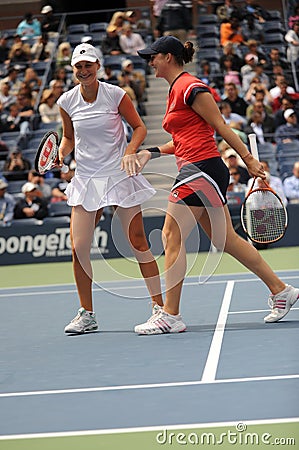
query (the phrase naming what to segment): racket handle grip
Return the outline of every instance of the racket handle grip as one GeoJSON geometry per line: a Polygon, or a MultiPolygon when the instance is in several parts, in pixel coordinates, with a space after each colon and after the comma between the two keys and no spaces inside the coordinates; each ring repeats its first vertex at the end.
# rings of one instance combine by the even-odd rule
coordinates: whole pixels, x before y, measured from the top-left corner
{"type": "Polygon", "coordinates": [[[255,159],[259,160],[258,148],[257,147],[256,134],[254,133],[252,133],[248,135],[249,142],[250,144],[250,148],[252,155],[255,159]]]}

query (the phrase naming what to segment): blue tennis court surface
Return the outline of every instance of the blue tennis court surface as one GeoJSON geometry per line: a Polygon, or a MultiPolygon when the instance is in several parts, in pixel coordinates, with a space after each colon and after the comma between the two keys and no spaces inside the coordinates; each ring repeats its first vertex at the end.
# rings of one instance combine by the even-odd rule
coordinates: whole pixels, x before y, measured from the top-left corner
{"type": "MultiPolygon", "coordinates": [[[[123,282],[106,282],[94,287],[94,304],[101,331],[78,336],[64,336],[64,327],[75,314],[78,307],[75,285],[67,285],[5,289],[1,291],[0,364],[0,448],[5,439],[22,436],[62,433],[83,433],[89,430],[110,430],[167,426],[267,420],[299,420],[299,369],[298,344],[299,308],[297,304],[280,323],[264,325],[263,318],[268,312],[267,301],[268,291],[261,281],[251,274],[218,275],[201,285],[195,277],[188,277],[184,285],[181,311],[188,332],[174,335],[138,336],[133,333],[134,324],[146,321],[150,314],[150,303],[142,280],[123,282]]],[[[279,273],[286,283],[299,286],[299,270],[279,273]]]]}

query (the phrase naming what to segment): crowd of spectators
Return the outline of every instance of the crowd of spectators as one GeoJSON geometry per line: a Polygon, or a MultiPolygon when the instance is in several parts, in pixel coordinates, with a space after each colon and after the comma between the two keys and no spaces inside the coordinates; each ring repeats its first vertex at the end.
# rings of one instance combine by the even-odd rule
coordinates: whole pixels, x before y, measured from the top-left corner
{"type": "MultiPolygon", "coordinates": [[[[198,48],[197,75],[213,89],[220,97],[218,104],[224,119],[247,144],[247,135],[255,132],[259,148],[265,148],[270,160],[274,158],[279,147],[281,157],[287,147],[282,144],[294,144],[293,171],[289,162],[288,173],[280,173],[280,159],[276,159],[277,165],[265,163],[266,169],[273,172],[270,176],[280,179],[281,186],[280,191],[286,202],[299,201],[299,195],[288,197],[283,190],[288,181],[284,181],[285,177],[294,179],[294,169],[299,159],[299,92],[295,89],[298,84],[299,62],[299,3],[289,7],[287,20],[277,19],[272,29],[272,33],[280,33],[281,41],[270,45],[266,43],[266,34],[272,19],[274,24],[273,11],[264,9],[258,1],[248,0],[242,3],[227,0],[221,4],[216,1],[212,11],[206,8],[205,2],[199,1],[199,17],[198,24],[203,23],[200,19],[209,12],[216,17],[216,22],[212,17],[207,35],[211,37],[211,30],[216,26],[219,32],[214,34],[220,45],[215,45],[217,52],[213,52],[212,45],[206,50],[207,58],[204,58],[204,46],[200,46],[205,36],[203,32],[196,36],[198,48]],[[209,51],[213,56],[209,59],[209,51]],[[274,150],[269,154],[270,147],[274,150]],[[218,59],[214,57],[218,52],[218,59]]],[[[231,173],[230,191],[246,192],[249,187],[244,177],[244,168],[240,159],[223,141],[219,141],[219,149],[231,173]]],[[[197,32],[201,32],[199,24],[197,32]]]]}
{"type": "MultiPolygon", "coordinates": [[[[59,34],[59,20],[49,4],[42,8],[39,18],[28,12],[17,26],[13,35],[6,34],[5,29],[0,35],[0,134],[17,133],[19,137],[13,146],[9,140],[0,142],[0,223],[9,223],[14,218],[33,217],[40,218],[48,213],[44,205],[58,200],[65,201],[62,187],[74,173],[70,169],[67,181],[62,173],[55,173],[57,185],[34,172],[32,158],[26,158],[26,145],[36,129],[50,124],[61,133],[61,121],[56,101],[61,94],[75,85],[70,61],[75,44],[68,39],[67,27],[59,34]],[[25,182],[19,193],[8,194],[10,180],[21,179],[25,182]],[[37,62],[49,63],[48,79],[34,67],[37,62]]],[[[264,25],[270,17],[269,12],[252,0],[247,0],[243,3],[227,0],[215,3],[214,13],[218,17],[219,41],[219,58],[216,71],[209,59],[198,60],[198,76],[210,86],[224,119],[246,144],[248,133],[256,133],[258,144],[271,143],[274,147],[280,143],[299,142],[299,94],[296,90],[292,73],[292,64],[299,69],[298,57],[299,49],[299,4],[290,9],[285,29],[285,51],[274,45],[266,50],[263,46],[264,25]]],[[[135,68],[134,63],[138,50],[145,47],[149,41],[163,35],[173,35],[184,41],[196,32],[193,25],[192,0],[152,0],[152,21],[142,18],[137,11],[118,11],[112,14],[100,42],[95,43],[92,36],[87,33],[81,37],[81,42],[89,42],[97,46],[101,67],[98,76],[101,81],[116,84],[123,88],[132,99],[141,116],[146,115],[147,69],[135,68]],[[110,57],[121,56],[119,69],[114,67],[110,57]]],[[[219,149],[231,173],[230,191],[247,191],[249,175],[238,158],[225,142],[219,142],[219,149]]],[[[292,177],[293,187],[299,179],[298,162],[294,161],[292,177]]],[[[208,14],[207,2],[198,1],[198,14],[208,14]]],[[[129,140],[131,130],[123,123],[129,140]]],[[[283,188],[289,182],[281,180],[283,188]]],[[[294,196],[286,199],[294,202],[294,196]]],[[[200,49],[200,39],[196,42],[200,49]]],[[[297,200],[299,195],[297,183],[297,200]]]]}

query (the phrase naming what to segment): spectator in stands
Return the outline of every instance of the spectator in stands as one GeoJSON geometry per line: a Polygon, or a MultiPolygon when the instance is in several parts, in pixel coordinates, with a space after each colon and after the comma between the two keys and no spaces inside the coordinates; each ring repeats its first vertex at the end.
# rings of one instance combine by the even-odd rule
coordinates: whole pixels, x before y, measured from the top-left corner
{"type": "Polygon", "coordinates": [[[249,15],[247,18],[242,21],[241,22],[241,27],[243,38],[244,36],[244,41],[248,43],[249,40],[252,39],[256,40],[257,42],[262,43],[264,38],[264,33],[263,26],[253,15],[249,15]]]}
{"type": "MultiPolygon", "coordinates": [[[[286,121],[284,117],[284,114],[285,110],[289,109],[293,109],[296,111],[295,107],[295,103],[297,103],[287,94],[286,94],[279,99],[280,104],[279,109],[277,109],[274,115],[275,127],[276,128],[281,125],[286,123],[286,121]]],[[[297,111],[296,113],[298,122],[299,122],[299,119],[297,111]]]]}
{"type": "Polygon", "coordinates": [[[296,5],[295,5],[294,9],[291,15],[289,16],[288,21],[288,25],[289,29],[292,29],[294,24],[294,23],[299,21],[299,3],[296,5]]]}
{"type": "Polygon", "coordinates": [[[228,22],[225,22],[221,23],[220,28],[220,44],[224,47],[226,43],[231,42],[235,45],[240,45],[244,43],[244,38],[242,34],[242,30],[240,25],[240,21],[238,17],[234,14],[232,14],[228,22]]]}
{"type": "Polygon", "coordinates": [[[62,81],[58,79],[54,79],[50,81],[49,86],[53,93],[55,98],[55,101],[57,101],[60,96],[61,96],[65,89],[65,85],[64,85],[63,81],[62,81]]]}
{"type": "Polygon", "coordinates": [[[284,191],[289,203],[299,203],[299,161],[296,161],[293,166],[293,172],[292,170],[293,175],[285,178],[283,182],[284,191]]]}
{"type": "Polygon", "coordinates": [[[140,14],[137,14],[136,11],[132,11],[130,10],[125,12],[124,18],[123,29],[125,25],[130,25],[132,30],[136,30],[137,29],[138,15],[140,18],[140,14]]]}
{"type": "Polygon", "coordinates": [[[160,14],[163,7],[166,2],[166,0],[150,0],[150,2],[152,10],[152,30],[155,38],[157,38],[161,36],[161,34],[157,28],[156,27],[157,23],[159,19],[160,14]]]}
{"type": "Polygon", "coordinates": [[[222,47],[223,54],[220,57],[219,61],[220,67],[222,71],[225,70],[225,66],[224,62],[227,56],[230,56],[232,60],[232,64],[231,69],[232,70],[240,72],[240,70],[243,64],[243,60],[236,52],[236,50],[233,43],[229,41],[222,47]]]}
{"type": "Polygon", "coordinates": [[[6,161],[4,165],[3,170],[5,172],[22,172],[27,171],[31,169],[31,165],[30,161],[25,158],[22,154],[21,150],[20,149],[16,147],[10,151],[9,156],[6,161]]]}
{"type": "Polygon", "coordinates": [[[113,25],[109,25],[106,30],[106,35],[102,42],[101,47],[101,48],[103,55],[119,55],[123,53],[122,49],[120,45],[120,40],[117,29],[117,26],[113,25]]]}
{"type": "Polygon", "coordinates": [[[245,4],[246,3],[244,7],[240,9],[241,17],[242,20],[246,19],[250,16],[253,16],[259,23],[263,23],[267,20],[269,20],[271,16],[267,10],[257,2],[254,0],[246,0],[245,4]]]}
{"type": "Polygon", "coordinates": [[[8,113],[1,116],[0,132],[20,132],[20,136],[28,136],[30,129],[29,122],[23,119],[20,115],[20,109],[18,103],[14,102],[15,103],[10,104],[8,113]]]}
{"type": "Polygon", "coordinates": [[[264,52],[260,46],[259,47],[259,42],[255,39],[251,38],[246,41],[246,45],[248,49],[248,54],[252,54],[258,57],[258,63],[265,64],[267,60],[266,61],[266,56],[264,52]]]}
{"type": "MultiPolygon", "coordinates": [[[[288,201],[286,197],[282,181],[278,176],[275,176],[271,174],[270,166],[268,161],[263,159],[260,161],[263,165],[264,169],[266,173],[266,180],[267,182],[274,191],[278,194],[282,201],[285,206],[287,205],[288,201]]],[[[259,179],[255,181],[254,188],[258,187],[260,185],[264,188],[264,184],[259,179]]],[[[251,188],[253,181],[253,177],[248,180],[247,187],[247,191],[251,188]]]]}
{"type": "Polygon", "coordinates": [[[19,113],[22,120],[22,121],[26,121],[30,122],[31,118],[34,116],[33,99],[32,92],[26,91],[23,87],[19,92],[17,98],[17,103],[20,109],[20,113],[19,113]]]}
{"type": "Polygon", "coordinates": [[[4,33],[5,34],[1,34],[0,39],[0,64],[3,64],[8,65],[9,63],[9,52],[8,39],[8,35],[4,33]]]}
{"type": "Polygon", "coordinates": [[[232,148],[228,148],[224,153],[222,157],[229,170],[233,169],[237,169],[240,173],[240,175],[239,182],[243,184],[247,184],[248,180],[249,180],[250,176],[245,166],[241,165],[240,163],[240,159],[237,153],[232,148]]]}
{"type": "MultiPolygon", "coordinates": [[[[249,69],[245,74],[242,74],[242,89],[241,91],[245,100],[249,102],[251,98],[251,92],[250,88],[251,86],[251,82],[254,85],[262,83],[262,80],[257,76],[256,72],[257,62],[253,62],[253,58],[248,62],[252,62],[252,66],[250,71],[249,69]]],[[[247,57],[251,58],[251,55],[247,55],[247,57]]],[[[241,70],[246,67],[244,65],[241,69],[241,70]]]]}
{"type": "Polygon", "coordinates": [[[266,142],[273,142],[274,125],[274,121],[273,117],[266,115],[263,104],[260,102],[255,104],[250,118],[248,121],[248,125],[244,127],[244,131],[246,134],[255,133],[257,138],[257,142],[263,144],[266,142]],[[258,109],[259,106],[263,110],[258,109]]]}
{"type": "Polygon", "coordinates": [[[65,67],[61,66],[59,67],[57,67],[54,73],[53,80],[55,80],[61,82],[64,86],[64,92],[68,90],[75,85],[73,79],[72,74],[69,73],[65,67]]]}
{"type": "Polygon", "coordinates": [[[47,33],[43,33],[42,35],[37,38],[35,43],[32,45],[31,50],[31,57],[33,62],[44,61],[49,61],[54,52],[56,45],[54,42],[49,40],[47,33]]]}
{"type": "Polygon", "coordinates": [[[255,76],[260,80],[260,84],[261,82],[267,90],[268,89],[270,88],[270,81],[269,77],[264,71],[264,65],[260,62],[259,61],[256,65],[255,70],[255,76]]]}
{"type": "Polygon", "coordinates": [[[225,101],[222,101],[219,106],[222,116],[226,123],[229,124],[232,122],[239,123],[242,127],[246,125],[247,123],[247,119],[242,116],[238,114],[233,112],[229,103],[225,101]]]}
{"type": "Polygon", "coordinates": [[[41,25],[40,21],[36,18],[35,19],[33,15],[31,12],[27,12],[29,13],[26,13],[23,20],[18,24],[16,29],[16,33],[22,37],[25,38],[29,39],[37,37],[41,35],[41,25]]]}
{"type": "Polygon", "coordinates": [[[133,61],[129,59],[127,59],[122,61],[122,70],[129,74],[130,81],[134,83],[133,84],[132,86],[135,90],[138,102],[142,102],[144,100],[146,92],[146,79],[145,74],[137,69],[135,69],[133,61]]]}
{"type": "Polygon", "coordinates": [[[104,73],[102,77],[101,76],[100,81],[107,82],[113,84],[119,84],[119,81],[117,76],[113,71],[111,65],[108,63],[104,63],[104,73]]]}
{"type": "Polygon", "coordinates": [[[232,14],[238,14],[238,8],[235,4],[234,0],[225,0],[223,4],[216,6],[216,10],[215,12],[218,18],[219,22],[228,22],[232,14]]]}
{"type": "Polygon", "coordinates": [[[114,28],[116,28],[117,33],[121,33],[122,32],[122,28],[124,24],[125,18],[125,12],[121,11],[118,11],[113,14],[111,19],[110,20],[108,28],[110,26],[114,28]]]}
{"type": "Polygon", "coordinates": [[[266,73],[270,73],[273,72],[275,66],[281,66],[282,70],[287,70],[289,67],[289,65],[285,59],[281,57],[280,52],[278,48],[274,46],[270,50],[269,54],[268,55],[268,61],[264,64],[264,69],[266,73]]]}
{"type": "Polygon", "coordinates": [[[280,144],[287,143],[295,141],[299,143],[299,128],[295,111],[292,109],[287,109],[284,113],[284,117],[286,121],[286,124],[281,125],[276,129],[275,134],[275,143],[280,144]]]}
{"type": "Polygon", "coordinates": [[[284,97],[287,96],[292,99],[293,102],[298,102],[299,98],[299,93],[295,92],[294,88],[288,85],[284,78],[281,78],[281,79],[278,83],[277,87],[279,87],[279,91],[274,92],[278,92],[273,99],[272,104],[272,108],[274,113],[280,109],[281,102],[284,97]]]}
{"type": "Polygon", "coordinates": [[[2,82],[8,82],[9,86],[9,94],[13,96],[16,96],[18,92],[22,85],[22,82],[20,78],[21,75],[19,65],[14,65],[16,66],[11,66],[8,70],[7,76],[3,78],[2,82]]]}
{"type": "Polygon", "coordinates": [[[63,42],[59,44],[56,57],[56,68],[64,67],[64,68],[70,72],[72,72],[71,63],[72,48],[69,42],[63,42]]]}
{"type": "Polygon", "coordinates": [[[223,85],[222,81],[223,77],[217,75],[216,71],[212,72],[211,62],[208,60],[203,59],[200,63],[200,66],[198,70],[197,75],[204,83],[216,89],[221,89],[223,85]]]}
{"type": "Polygon", "coordinates": [[[14,197],[6,191],[8,186],[8,182],[4,179],[0,179],[0,226],[9,226],[12,220],[13,220],[15,203],[16,203],[14,197]]]}
{"type": "Polygon", "coordinates": [[[2,80],[0,82],[0,102],[2,106],[2,110],[6,110],[8,111],[10,105],[16,101],[16,97],[9,92],[10,90],[10,86],[8,81],[2,80]]]}
{"type": "Polygon", "coordinates": [[[246,111],[248,104],[239,94],[237,87],[234,83],[229,83],[224,86],[225,90],[224,91],[223,100],[229,103],[231,107],[232,112],[236,113],[242,116],[246,117],[246,111]]]}
{"type": "Polygon", "coordinates": [[[252,53],[247,53],[244,58],[245,64],[243,64],[240,71],[243,78],[249,74],[252,78],[255,74],[255,68],[258,62],[258,57],[252,53]]]}
{"type": "Polygon", "coordinates": [[[123,31],[119,39],[120,45],[124,54],[133,55],[138,55],[137,51],[142,49],[145,48],[145,42],[144,42],[142,37],[139,33],[135,32],[133,32],[132,26],[129,24],[125,24],[123,27],[123,31]]]}
{"type": "Polygon", "coordinates": [[[295,89],[292,86],[288,85],[284,75],[277,75],[275,78],[275,80],[276,86],[270,89],[270,95],[271,95],[273,99],[280,96],[281,94],[282,88],[286,88],[286,92],[284,93],[291,94],[295,93],[295,89]]]}
{"type": "Polygon", "coordinates": [[[48,204],[46,200],[40,197],[39,198],[37,187],[39,187],[31,182],[26,182],[22,187],[22,193],[25,197],[17,199],[14,211],[14,219],[35,218],[41,220],[48,216],[48,204]]]}
{"type": "Polygon", "coordinates": [[[58,34],[59,24],[59,19],[55,17],[53,9],[51,5],[45,5],[41,10],[42,17],[41,20],[41,32],[43,33],[47,33],[49,38],[54,38],[59,35],[58,34]]]}
{"type": "MultiPolygon", "coordinates": [[[[248,143],[248,139],[246,134],[243,130],[243,126],[238,122],[232,121],[229,123],[229,127],[233,130],[232,131],[238,135],[243,142],[243,143],[247,145],[248,143]]],[[[231,148],[229,144],[223,139],[218,143],[218,149],[220,153],[223,156],[225,154],[226,150],[231,150],[231,148]]]]}
{"type": "Polygon", "coordinates": [[[36,195],[40,197],[45,199],[47,202],[51,199],[52,193],[52,189],[51,185],[46,182],[44,176],[41,175],[33,169],[31,169],[28,174],[28,181],[32,183],[37,186],[37,188],[36,195]]]}
{"type": "Polygon", "coordinates": [[[164,5],[160,13],[160,15],[156,25],[159,35],[164,36],[170,35],[174,36],[180,40],[181,42],[185,42],[188,32],[193,28],[192,21],[192,0],[186,0],[182,1],[176,0],[167,0],[164,5]]]}
{"type": "Polygon", "coordinates": [[[38,91],[39,91],[40,88],[42,84],[42,80],[38,75],[35,69],[31,67],[27,67],[25,70],[23,81],[29,86],[31,90],[38,91]]]}
{"type": "Polygon", "coordinates": [[[263,66],[261,63],[257,63],[254,68],[253,74],[251,73],[243,77],[243,81],[242,85],[244,97],[247,102],[255,102],[255,95],[257,91],[264,94],[263,98],[264,102],[270,105],[274,101],[270,94],[269,90],[269,77],[263,71],[263,66]]]}
{"type": "Polygon", "coordinates": [[[230,128],[238,135],[243,142],[243,143],[247,145],[248,141],[248,139],[246,134],[243,130],[244,126],[243,124],[242,126],[240,122],[231,121],[229,124],[230,128]]]}
{"type": "Polygon", "coordinates": [[[51,199],[51,203],[55,203],[61,201],[67,201],[68,196],[64,193],[68,185],[73,177],[75,172],[74,169],[69,168],[69,172],[64,172],[60,171],[60,177],[57,181],[57,182],[52,188],[51,199]]]}
{"type": "Polygon", "coordinates": [[[241,192],[245,193],[246,189],[246,184],[240,182],[241,174],[239,168],[233,167],[232,166],[229,170],[230,175],[229,184],[227,191],[230,192],[241,192]]]}
{"type": "Polygon", "coordinates": [[[45,89],[42,94],[41,102],[38,108],[42,123],[55,123],[57,126],[57,122],[61,122],[60,110],[59,109],[58,105],[57,105],[55,96],[52,90],[50,89],[45,89]]]}
{"type": "Polygon", "coordinates": [[[27,66],[30,62],[31,60],[31,56],[30,52],[26,49],[21,42],[19,43],[13,44],[10,50],[9,55],[10,65],[18,64],[22,66],[23,65],[27,66]]]}
{"type": "Polygon", "coordinates": [[[248,90],[245,94],[244,100],[250,103],[246,111],[246,116],[248,119],[250,112],[251,114],[252,107],[255,102],[260,101],[263,103],[268,114],[272,114],[273,110],[272,106],[273,100],[267,88],[258,78],[254,77],[251,82],[248,90]]]}
{"type": "Polygon", "coordinates": [[[288,41],[288,46],[286,54],[287,54],[287,60],[290,62],[297,63],[297,62],[299,55],[299,20],[294,22],[292,29],[288,30],[286,34],[285,35],[285,39],[287,43],[288,41]]]}
{"type": "MultiPolygon", "coordinates": [[[[6,160],[9,154],[10,150],[7,144],[7,142],[1,139],[1,133],[0,135],[0,160],[2,161],[6,160]]],[[[1,127],[1,123],[0,121],[0,125],[1,127]]],[[[2,172],[1,170],[0,173],[2,172]]]]}
{"type": "Polygon", "coordinates": [[[240,72],[232,69],[233,62],[233,58],[232,55],[226,55],[223,60],[224,69],[223,70],[223,79],[224,85],[230,83],[230,82],[234,83],[237,87],[239,90],[241,87],[242,81],[240,72]]]}
{"type": "Polygon", "coordinates": [[[132,82],[131,82],[129,73],[125,71],[122,71],[119,77],[119,81],[118,85],[126,92],[137,110],[138,106],[138,100],[137,102],[136,92],[132,86],[132,82]]]}

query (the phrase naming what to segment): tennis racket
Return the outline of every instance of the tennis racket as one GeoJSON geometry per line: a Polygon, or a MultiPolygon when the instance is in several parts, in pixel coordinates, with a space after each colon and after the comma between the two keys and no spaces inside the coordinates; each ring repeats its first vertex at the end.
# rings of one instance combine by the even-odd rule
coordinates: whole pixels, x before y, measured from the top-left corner
{"type": "MultiPolygon", "coordinates": [[[[59,167],[58,149],[59,139],[57,132],[53,131],[49,131],[44,135],[39,144],[35,159],[35,170],[41,175],[45,174],[46,172],[59,167]]],[[[61,171],[68,172],[69,168],[65,165],[61,166],[61,171]]]]}
{"type": "MultiPolygon", "coordinates": [[[[245,198],[241,208],[241,221],[244,231],[251,241],[261,244],[267,244],[275,242],[281,239],[285,234],[287,227],[288,218],[286,209],[282,201],[276,192],[271,188],[267,182],[263,180],[263,186],[254,188],[255,183],[258,177],[254,177],[253,182],[245,198]]],[[[249,139],[251,152],[254,157],[259,160],[259,158],[255,134],[249,134],[249,139]]]]}

